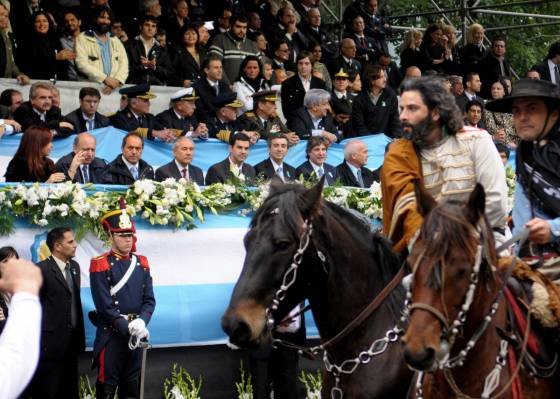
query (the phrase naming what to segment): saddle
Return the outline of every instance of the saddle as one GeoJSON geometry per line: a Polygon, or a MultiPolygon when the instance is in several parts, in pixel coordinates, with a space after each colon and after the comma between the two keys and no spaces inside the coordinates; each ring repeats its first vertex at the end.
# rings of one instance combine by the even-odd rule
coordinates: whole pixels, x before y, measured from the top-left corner
{"type": "MultiPolygon", "coordinates": [[[[517,259],[511,276],[507,282],[505,290],[505,297],[508,303],[508,312],[511,330],[516,337],[513,343],[519,355],[528,325],[528,313],[531,312],[530,334],[527,343],[527,354],[524,360],[525,365],[535,376],[548,377],[555,372],[560,344],[558,337],[560,332],[560,289],[545,276],[533,269],[522,260],[517,259]]],[[[506,271],[511,265],[512,257],[501,257],[497,266],[500,271],[506,271]]]]}

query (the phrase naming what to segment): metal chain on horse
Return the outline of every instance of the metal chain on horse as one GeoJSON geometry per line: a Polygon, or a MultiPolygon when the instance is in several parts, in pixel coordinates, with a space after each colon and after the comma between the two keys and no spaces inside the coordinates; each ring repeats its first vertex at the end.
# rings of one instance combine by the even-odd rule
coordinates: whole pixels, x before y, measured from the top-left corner
{"type": "Polygon", "coordinates": [[[288,290],[294,283],[297,277],[297,270],[302,261],[305,251],[309,245],[311,236],[313,229],[312,223],[305,219],[304,224],[304,230],[300,239],[299,246],[293,257],[291,265],[285,273],[280,287],[276,292],[271,304],[266,310],[266,323],[270,331],[274,328],[274,319],[271,312],[278,309],[279,305],[284,299],[288,290]]]}
{"type": "Polygon", "coordinates": [[[331,390],[331,399],[342,399],[344,396],[342,389],[340,387],[340,378],[342,374],[349,375],[354,373],[360,364],[367,364],[376,356],[380,355],[385,352],[389,344],[398,340],[403,331],[403,330],[396,326],[387,331],[384,337],[373,341],[368,350],[362,352],[355,358],[345,360],[339,365],[330,363],[328,356],[328,352],[324,349],[323,356],[323,360],[325,367],[325,369],[335,377],[335,386],[331,390]]]}

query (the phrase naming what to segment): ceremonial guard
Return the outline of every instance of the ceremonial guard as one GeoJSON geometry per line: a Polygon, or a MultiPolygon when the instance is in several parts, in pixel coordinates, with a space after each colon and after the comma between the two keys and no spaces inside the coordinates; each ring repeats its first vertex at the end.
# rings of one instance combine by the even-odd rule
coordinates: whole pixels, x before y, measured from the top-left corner
{"type": "Polygon", "coordinates": [[[141,342],[149,339],[149,333],[146,327],[150,320],[155,308],[155,300],[148,261],[146,257],[134,253],[136,240],[134,224],[121,201],[121,209],[109,212],[101,218],[101,224],[108,234],[111,247],[110,251],[91,260],[90,271],[91,291],[97,313],[89,315],[97,328],[94,344],[94,366],[98,366],[98,377],[96,387],[96,398],[113,399],[118,385],[118,395],[122,398],[140,398],[139,385],[142,351],[139,347],[141,342]]]}

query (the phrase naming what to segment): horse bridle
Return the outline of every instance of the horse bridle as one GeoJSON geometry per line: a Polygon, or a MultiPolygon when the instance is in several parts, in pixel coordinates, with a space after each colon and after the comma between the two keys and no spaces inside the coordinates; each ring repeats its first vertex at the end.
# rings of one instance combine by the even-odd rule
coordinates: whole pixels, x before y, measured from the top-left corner
{"type": "MultiPolygon", "coordinates": [[[[277,339],[273,339],[273,345],[281,345],[288,348],[297,350],[299,354],[306,353],[314,357],[323,351],[323,360],[326,370],[335,377],[335,385],[331,390],[331,398],[343,399],[343,392],[340,386],[340,378],[342,374],[352,374],[360,364],[368,364],[372,358],[385,352],[389,343],[396,342],[404,330],[396,326],[386,332],[385,336],[375,340],[367,350],[361,352],[357,357],[343,361],[340,365],[332,364],[329,360],[326,348],[336,343],[346,336],[373,313],[401,281],[404,276],[404,264],[390,282],[383,289],[361,312],[336,335],[320,345],[309,348],[300,346],[277,339]]],[[[295,283],[298,269],[303,259],[303,255],[311,242],[311,237],[313,230],[313,226],[310,220],[304,219],[303,231],[300,237],[298,248],[292,258],[291,264],[284,274],[280,288],[276,291],[272,301],[265,311],[266,325],[270,332],[274,328],[275,322],[272,312],[277,310],[280,304],[285,298],[288,289],[295,283]]],[[[318,257],[323,264],[323,268],[328,275],[325,265],[326,257],[320,250],[316,249],[318,257]]],[[[278,215],[279,209],[275,208],[269,213],[278,215]]]]}

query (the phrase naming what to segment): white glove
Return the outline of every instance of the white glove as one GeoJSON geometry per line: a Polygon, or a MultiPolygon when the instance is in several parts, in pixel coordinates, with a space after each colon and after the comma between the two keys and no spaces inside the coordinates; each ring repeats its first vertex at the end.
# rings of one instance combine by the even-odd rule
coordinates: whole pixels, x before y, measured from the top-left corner
{"type": "Polygon", "coordinates": [[[147,328],[145,326],[140,332],[136,334],[136,336],[138,339],[140,341],[144,339],[149,342],[149,338],[150,334],[147,328]]]}
{"type": "Polygon", "coordinates": [[[145,321],[140,318],[138,318],[134,320],[130,322],[129,321],[128,328],[130,335],[138,336],[140,332],[146,329],[145,321]]]}

